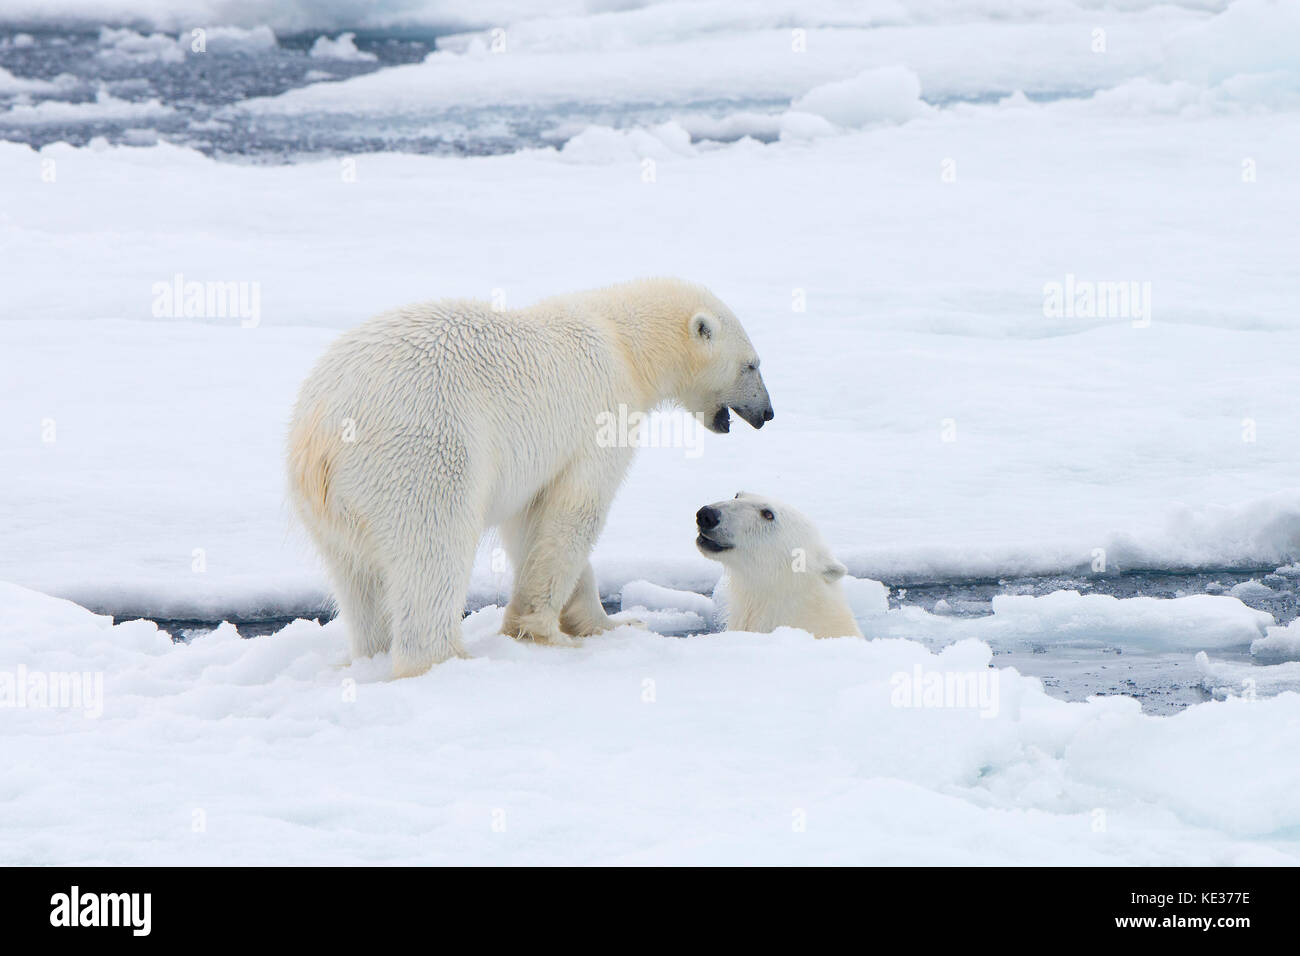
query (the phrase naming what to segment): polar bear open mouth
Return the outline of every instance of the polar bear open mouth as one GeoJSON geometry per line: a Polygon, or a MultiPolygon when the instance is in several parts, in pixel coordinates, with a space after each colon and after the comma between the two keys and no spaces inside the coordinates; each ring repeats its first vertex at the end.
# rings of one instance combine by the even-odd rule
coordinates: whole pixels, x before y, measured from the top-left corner
{"type": "Polygon", "coordinates": [[[697,537],[696,541],[697,547],[704,551],[715,553],[733,549],[734,545],[728,545],[720,543],[708,537],[701,532],[697,537]]]}

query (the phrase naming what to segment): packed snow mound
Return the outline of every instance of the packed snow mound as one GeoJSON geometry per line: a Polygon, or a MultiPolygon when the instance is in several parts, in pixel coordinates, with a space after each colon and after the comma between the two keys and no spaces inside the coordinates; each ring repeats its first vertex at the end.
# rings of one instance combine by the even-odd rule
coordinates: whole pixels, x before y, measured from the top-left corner
{"type": "Polygon", "coordinates": [[[1169,38],[1164,45],[1164,56],[1169,77],[1211,86],[1247,74],[1273,74],[1286,77],[1300,89],[1300,5],[1290,0],[1236,0],[1211,18],[1184,27],[1169,38]]]}
{"type": "Polygon", "coordinates": [[[13,585],[1,585],[0,601],[0,694],[12,690],[18,664],[26,682],[100,673],[104,697],[98,715],[33,697],[5,699],[6,825],[0,833],[0,859],[9,864],[604,863],[1294,863],[1300,768],[1280,727],[1300,720],[1300,695],[1207,703],[1168,718],[1143,717],[1135,700],[1102,697],[1075,705],[1048,698],[1038,680],[991,666],[988,646],[966,640],[935,654],[910,640],[817,639],[789,628],[770,635],[722,634],[676,640],[625,627],[573,650],[533,646],[500,636],[501,608],[484,609],[464,622],[470,659],[450,662],[417,679],[392,682],[386,656],[349,663],[343,625],[296,622],[273,636],[245,640],[229,625],[180,645],[143,621],[115,625],[74,606],[13,585]],[[97,780],[94,804],[84,802],[83,779],[97,780]]]}
{"type": "Polygon", "coordinates": [[[792,110],[801,113],[818,115],[839,127],[856,128],[879,122],[900,122],[923,115],[931,109],[921,99],[921,83],[916,73],[902,66],[889,66],[865,71],[854,77],[817,86],[793,102],[792,110]]]}
{"type": "Polygon", "coordinates": [[[779,137],[782,141],[794,142],[817,139],[828,136],[835,135],[838,131],[837,127],[820,115],[791,109],[781,114],[778,121],[779,137]]]}
{"type": "Polygon", "coordinates": [[[1289,112],[1300,105],[1300,83],[1288,73],[1276,72],[1243,74],[1211,87],[1200,86],[1184,81],[1163,82],[1143,77],[1130,80],[1099,92],[1083,102],[1067,104],[1065,108],[1081,113],[1123,116],[1168,116],[1194,119],[1219,114],[1264,108],[1289,112]]]}
{"type": "Polygon", "coordinates": [[[645,129],[618,130],[605,126],[591,126],[566,142],[559,152],[559,157],[566,162],[603,164],[650,159],[657,160],[680,156],[690,156],[694,151],[689,133],[680,125],[673,121],[645,129]]]}

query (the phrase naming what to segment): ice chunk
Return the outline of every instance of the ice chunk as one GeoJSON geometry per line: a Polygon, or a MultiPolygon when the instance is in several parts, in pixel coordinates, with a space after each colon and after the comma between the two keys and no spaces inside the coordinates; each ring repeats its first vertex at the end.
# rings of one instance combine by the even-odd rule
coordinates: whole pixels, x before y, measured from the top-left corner
{"type": "Polygon", "coordinates": [[[847,575],[841,579],[841,584],[853,615],[859,621],[886,613],[889,609],[889,590],[885,585],[878,581],[847,575]]]}
{"type": "Polygon", "coordinates": [[[321,36],[316,39],[309,51],[309,55],[314,58],[337,60],[351,62],[372,62],[378,59],[377,54],[359,50],[355,44],[355,33],[346,32],[339,35],[338,39],[331,39],[326,36],[321,36]]]}
{"type": "Polygon", "coordinates": [[[694,613],[704,620],[711,620],[714,612],[714,602],[707,596],[691,591],[679,590],[665,587],[643,580],[628,582],[622,589],[620,599],[622,609],[641,608],[653,611],[686,611],[694,613]]]}
{"type": "Polygon", "coordinates": [[[1228,593],[1232,596],[1244,601],[1255,600],[1263,600],[1276,596],[1276,592],[1268,586],[1257,580],[1241,582],[1231,588],[1228,593]]]}
{"type": "Polygon", "coordinates": [[[1266,665],[1211,660],[1205,651],[1197,652],[1195,660],[1202,677],[1203,686],[1217,697],[1239,696],[1252,700],[1265,697],[1271,697],[1287,691],[1300,691],[1300,661],[1289,661],[1282,663],[1266,665]]]}
{"type": "Polygon", "coordinates": [[[1300,661],[1300,618],[1296,618],[1284,627],[1279,626],[1267,627],[1267,635],[1254,641],[1251,646],[1251,655],[1263,660],[1300,661]]]}

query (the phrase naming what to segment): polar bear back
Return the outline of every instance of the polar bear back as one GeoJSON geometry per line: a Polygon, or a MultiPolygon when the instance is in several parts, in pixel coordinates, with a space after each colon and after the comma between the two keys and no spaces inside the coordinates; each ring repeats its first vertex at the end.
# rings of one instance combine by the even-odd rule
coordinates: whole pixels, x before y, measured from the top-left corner
{"type": "Polygon", "coordinates": [[[627,376],[611,332],[599,317],[574,311],[494,311],[487,303],[445,299],[384,312],[338,338],[326,352],[303,390],[300,405],[343,429],[350,423],[356,434],[338,456],[334,490],[345,496],[364,477],[350,473],[349,460],[365,461],[365,478],[375,473],[375,456],[391,455],[393,468],[411,461],[436,460],[440,467],[454,467],[464,458],[483,462],[482,473],[493,477],[487,496],[498,518],[519,510],[528,491],[549,480],[580,448],[593,443],[599,412],[617,407],[619,386],[627,376]]]}

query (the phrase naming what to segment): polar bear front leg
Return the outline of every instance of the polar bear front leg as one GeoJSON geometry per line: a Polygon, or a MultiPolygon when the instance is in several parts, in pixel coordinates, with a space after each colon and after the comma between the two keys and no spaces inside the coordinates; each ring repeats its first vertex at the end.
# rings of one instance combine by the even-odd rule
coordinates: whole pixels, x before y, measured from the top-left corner
{"type": "MultiPolygon", "coordinates": [[[[589,569],[587,558],[603,525],[610,498],[617,483],[595,479],[588,468],[572,468],[536,497],[525,512],[513,520],[512,536],[519,538],[522,558],[517,565],[515,589],[503,620],[503,633],[525,640],[570,647],[577,642],[565,634],[598,633],[562,627],[562,617],[580,585],[588,582],[590,593],[583,589],[582,609],[592,618],[590,603],[605,617],[595,592],[594,575],[585,583],[581,580],[589,569]]],[[[599,624],[600,617],[582,623],[599,624]]]]}
{"type": "Polygon", "coordinates": [[[541,530],[552,522],[540,521],[537,528],[538,535],[530,538],[536,543],[527,553],[517,574],[514,592],[504,615],[502,632],[516,639],[557,646],[577,646],[578,642],[566,634],[561,626],[562,602],[553,595],[572,592],[575,565],[579,566],[585,555],[579,554],[573,540],[559,542],[541,530]]]}
{"type": "Polygon", "coordinates": [[[560,625],[563,632],[570,635],[584,637],[602,633],[623,625],[643,627],[645,622],[630,618],[616,618],[607,614],[602,606],[591,563],[587,561],[571,596],[561,613],[560,625]]]}
{"type": "Polygon", "coordinates": [[[569,599],[560,614],[560,626],[565,633],[579,637],[593,636],[618,626],[606,613],[600,601],[593,570],[589,561],[584,561],[584,567],[569,599]]]}

